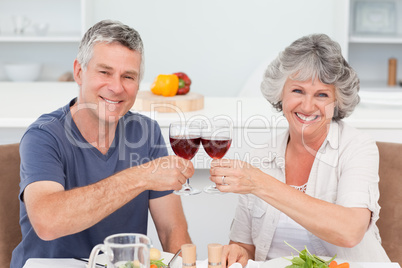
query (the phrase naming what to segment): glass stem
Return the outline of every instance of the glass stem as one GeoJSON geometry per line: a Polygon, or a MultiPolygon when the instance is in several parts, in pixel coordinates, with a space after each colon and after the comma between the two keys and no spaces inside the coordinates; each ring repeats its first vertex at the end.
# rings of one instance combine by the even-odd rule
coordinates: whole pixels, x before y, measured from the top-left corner
{"type": "Polygon", "coordinates": [[[191,189],[191,187],[189,183],[189,179],[190,181],[189,177],[183,185],[183,188],[187,189],[191,189]]]}

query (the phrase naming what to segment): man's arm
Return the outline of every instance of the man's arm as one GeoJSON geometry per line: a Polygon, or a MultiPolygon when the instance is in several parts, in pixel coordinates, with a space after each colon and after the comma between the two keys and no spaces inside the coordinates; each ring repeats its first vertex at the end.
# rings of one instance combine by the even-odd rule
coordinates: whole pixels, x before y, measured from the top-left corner
{"type": "Polygon", "coordinates": [[[181,248],[181,245],[191,243],[190,237],[188,233],[187,224],[183,210],[181,200],[179,195],[171,194],[166,196],[150,200],[150,211],[158,233],[158,236],[164,251],[174,253],[181,248]]]}
{"type": "Polygon", "coordinates": [[[65,191],[62,185],[56,182],[46,181],[41,181],[32,183],[27,186],[24,191],[24,200],[29,218],[33,227],[40,238],[44,240],[51,240],[82,231],[94,225],[127,203],[145,190],[157,190],[161,191],[174,189],[179,190],[187,178],[191,177],[194,172],[193,166],[191,162],[175,156],[167,156],[142,165],[130,168],[90,185],[65,191]],[[162,165],[161,161],[167,161],[162,165]]]}

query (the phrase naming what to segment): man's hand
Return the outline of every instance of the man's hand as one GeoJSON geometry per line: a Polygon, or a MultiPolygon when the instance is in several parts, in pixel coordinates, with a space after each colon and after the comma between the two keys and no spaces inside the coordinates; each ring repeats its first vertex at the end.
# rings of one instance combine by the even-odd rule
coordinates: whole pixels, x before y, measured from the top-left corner
{"type": "Polygon", "coordinates": [[[191,161],[182,158],[174,155],[170,156],[162,157],[139,166],[137,166],[127,170],[128,174],[134,176],[138,176],[138,171],[141,175],[139,177],[143,178],[143,179],[146,184],[145,188],[148,190],[164,191],[167,190],[180,190],[182,186],[186,181],[189,178],[194,174],[194,167],[191,161]]]}

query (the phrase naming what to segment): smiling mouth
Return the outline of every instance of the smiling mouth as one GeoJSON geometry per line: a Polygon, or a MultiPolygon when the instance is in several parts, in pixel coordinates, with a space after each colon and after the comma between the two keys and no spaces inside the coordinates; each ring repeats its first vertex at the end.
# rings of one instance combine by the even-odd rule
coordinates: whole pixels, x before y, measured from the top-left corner
{"type": "Polygon", "coordinates": [[[114,101],[107,99],[103,97],[101,97],[102,99],[108,103],[113,104],[117,104],[121,101],[114,101]]]}
{"type": "Polygon", "coordinates": [[[320,115],[313,115],[307,116],[299,113],[295,113],[297,117],[304,121],[309,122],[316,120],[319,116],[320,115]]]}

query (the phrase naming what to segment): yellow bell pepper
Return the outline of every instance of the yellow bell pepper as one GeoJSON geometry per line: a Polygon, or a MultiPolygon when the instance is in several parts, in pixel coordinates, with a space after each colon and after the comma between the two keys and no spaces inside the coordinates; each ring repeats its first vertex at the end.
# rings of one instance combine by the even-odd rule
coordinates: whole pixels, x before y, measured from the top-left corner
{"type": "Polygon", "coordinates": [[[175,75],[173,74],[169,75],[163,74],[159,74],[156,78],[151,86],[151,92],[157,95],[161,95],[166,97],[171,96],[175,96],[178,90],[179,86],[179,78],[175,75]]]}

